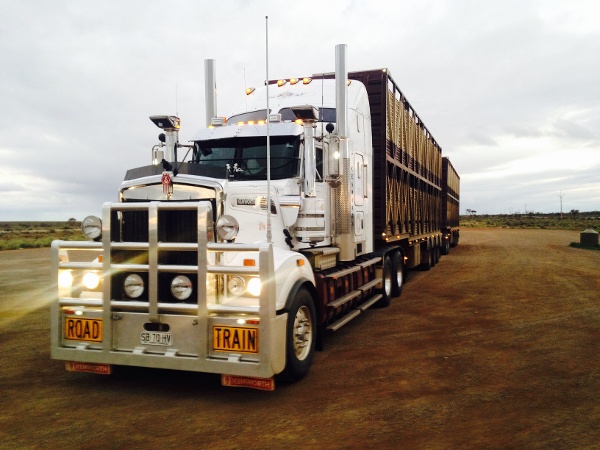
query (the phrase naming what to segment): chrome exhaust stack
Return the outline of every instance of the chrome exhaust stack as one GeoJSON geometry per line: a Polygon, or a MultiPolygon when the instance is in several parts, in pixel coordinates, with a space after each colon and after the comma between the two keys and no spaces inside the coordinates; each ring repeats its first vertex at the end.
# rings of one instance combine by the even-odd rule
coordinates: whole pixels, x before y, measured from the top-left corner
{"type": "Polygon", "coordinates": [[[213,58],[204,60],[205,82],[205,95],[206,127],[210,126],[213,118],[217,117],[216,69],[216,62],[213,58]]]}

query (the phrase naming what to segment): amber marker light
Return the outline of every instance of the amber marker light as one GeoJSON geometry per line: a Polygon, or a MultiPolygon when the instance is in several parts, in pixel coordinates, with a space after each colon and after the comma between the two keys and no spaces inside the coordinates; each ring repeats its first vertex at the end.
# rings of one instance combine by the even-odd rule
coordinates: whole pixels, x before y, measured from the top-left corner
{"type": "Polygon", "coordinates": [[[305,263],[306,262],[302,259],[298,259],[297,262],[297,266],[299,266],[299,267],[304,265],[305,263]]]}
{"type": "Polygon", "coordinates": [[[244,259],[243,261],[243,265],[245,266],[249,266],[253,267],[256,266],[256,261],[253,259],[244,259]]]}
{"type": "Polygon", "coordinates": [[[303,78],[303,84],[306,85],[310,83],[311,83],[312,79],[313,78],[308,77],[304,77],[306,78],[303,78]]]}
{"type": "Polygon", "coordinates": [[[291,78],[289,81],[291,85],[293,85],[297,84],[299,80],[296,78],[291,78]]]}
{"type": "Polygon", "coordinates": [[[252,94],[255,90],[255,88],[253,87],[249,87],[245,89],[246,96],[247,95],[248,95],[252,94]]]}
{"type": "Polygon", "coordinates": [[[277,81],[277,86],[280,87],[284,86],[287,82],[287,80],[283,79],[277,81]]]}

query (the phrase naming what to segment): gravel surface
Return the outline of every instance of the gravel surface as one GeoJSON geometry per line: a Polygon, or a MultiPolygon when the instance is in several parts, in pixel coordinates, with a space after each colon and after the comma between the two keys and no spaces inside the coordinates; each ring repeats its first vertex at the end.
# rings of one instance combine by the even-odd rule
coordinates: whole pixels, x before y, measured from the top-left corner
{"type": "Polygon", "coordinates": [[[274,393],[220,386],[220,376],[129,367],[109,376],[65,372],[63,363],[49,358],[50,249],[0,252],[0,448],[293,448],[559,448],[600,448],[600,252],[572,248],[567,244],[579,240],[579,232],[543,230],[463,229],[460,245],[428,272],[411,272],[403,293],[386,309],[373,309],[325,339],[325,350],[317,353],[310,374],[297,384],[278,384],[274,393]]]}

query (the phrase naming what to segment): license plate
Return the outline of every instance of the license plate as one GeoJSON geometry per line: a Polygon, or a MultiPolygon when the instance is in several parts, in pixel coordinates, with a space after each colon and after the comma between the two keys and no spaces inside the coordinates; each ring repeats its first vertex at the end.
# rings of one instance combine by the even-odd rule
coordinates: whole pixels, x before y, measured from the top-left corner
{"type": "Polygon", "coordinates": [[[102,320],[100,319],[77,318],[73,317],[65,317],[65,326],[64,333],[65,339],[72,340],[98,342],[102,342],[102,320]]]}
{"type": "Polygon", "coordinates": [[[258,328],[252,327],[239,327],[213,326],[213,350],[216,351],[245,353],[258,353],[258,328]]]}
{"type": "Polygon", "coordinates": [[[166,332],[154,332],[144,331],[140,333],[140,340],[141,344],[150,345],[173,346],[173,340],[172,333],[166,332]]]}

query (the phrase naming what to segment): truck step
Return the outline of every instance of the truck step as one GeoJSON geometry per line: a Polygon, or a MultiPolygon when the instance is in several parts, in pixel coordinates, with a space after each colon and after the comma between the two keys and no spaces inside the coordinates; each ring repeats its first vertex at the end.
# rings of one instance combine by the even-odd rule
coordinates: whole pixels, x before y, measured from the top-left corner
{"type": "Polygon", "coordinates": [[[376,295],[366,302],[358,306],[358,310],[359,309],[363,312],[367,309],[373,305],[382,298],[383,294],[378,294],[376,295]]]}
{"type": "Polygon", "coordinates": [[[368,290],[382,283],[382,278],[377,278],[359,287],[359,290],[364,291],[368,290]]]}
{"type": "Polygon", "coordinates": [[[357,316],[363,312],[359,309],[354,309],[343,317],[337,321],[327,326],[327,330],[331,331],[335,331],[337,330],[357,316]]]}
{"type": "Polygon", "coordinates": [[[382,298],[382,294],[377,294],[366,302],[358,306],[357,308],[352,310],[347,314],[335,322],[327,326],[326,329],[330,331],[335,331],[343,326],[359,315],[374,304],[382,298]]]}
{"type": "Polygon", "coordinates": [[[329,308],[337,308],[361,295],[362,295],[362,291],[360,290],[353,290],[347,294],[342,297],[341,297],[334,301],[327,304],[328,309],[329,308]]]}
{"type": "Polygon", "coordinates": [[[377,278],[363,285],[343,296],[325,305],[329,308],[337,308],[352,300],[361,295],[366,291],[378,285],[382,282],[382,278],[377,278]]]}
{"type": "Polygon", "coordinates": [[[340,278],[358,271],[362,269],[359,265],[355,266],[332,273],[326,275],[326,278],[331,278],[333,279],[340,278]]]}

